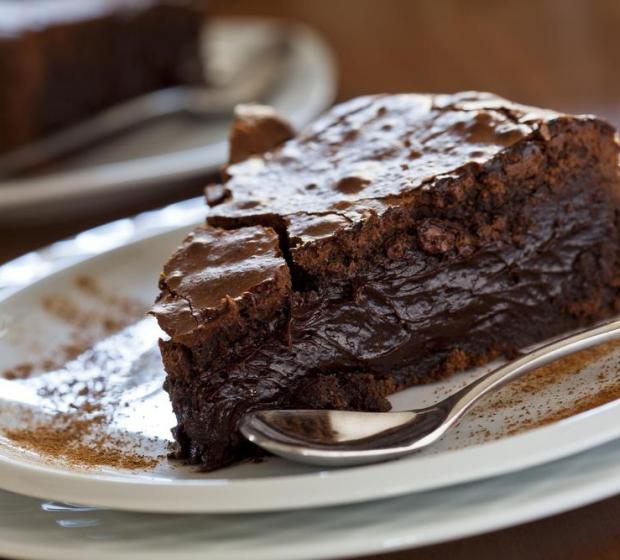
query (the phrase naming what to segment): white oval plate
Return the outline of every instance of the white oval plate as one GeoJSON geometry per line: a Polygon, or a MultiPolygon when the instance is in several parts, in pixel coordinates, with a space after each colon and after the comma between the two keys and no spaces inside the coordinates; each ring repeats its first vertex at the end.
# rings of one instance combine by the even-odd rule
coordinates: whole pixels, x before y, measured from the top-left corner
{"type": "MultiPolygon", "coordinates": [[[[202,121],[178,117],[133,131],[76,156],[61,164],[52,173],[21,179],[0,181],[0,219],[3,224],[39,221],[66,220],[70,213],[81,216],[92,211],[101,212],[103,206],[118,205],[119,201],[146,198],[175,186],[181,181],[214,173],[227,160],[230,117],[202,121]]],[[[270,92],[266,101],[289,119],[297,129],[304,126],[329,106],[334,99],[336,87],[336,72],[330,49],[319,35],[305,25],[291,23],[291,51],[286,74],[270,92]]],[[[210,22],[209,36],[216,36],[222,50],[231,52],[241,48],[249,48],[282,22],[257,17],[253,18],[216,18],[210,22]]]]}
{"type": "Polygon", "coordinates": [[[473,535],[531,521],[600,500],[620,492],[620,442],[617,441],[575,456],[511,474],[462,485],[365,504],[277,513],[226,515],[160,515],[114,511],[39,500],[0,491],[0,556],[47,560],[81,560],[86,556],[91,560],[170,560],[292,560],[338,558],[408,549],[473,535]]]}
{"type": "MultiPolygon", "coordinates": [[[[605,443],[620,436],[620,402],[616,402],[551,425],[506,438],[502,428],[517,421],[524,405],[517,394],[511,406],[488,405],[467,416],[458,427],[434,447],[402,460],[367,467],[327,470],[298,465],[274,458],[258,464],[248,463],[206,474],[164,459],[155,469],[125,470],[106,467],[85,469],[24,449],[7,438],[0,439],[0,488],[38,497],[129,510],[155,512],[240,512],[269,511],[353,503],[418,492],[507,473],[544,463],[605,443]]],[[[96,279],[106,291],[143,301],[145,310],[156,294],[156,281],[163,262],[189,229],[206,212],[198,199],[90,231],[38,253],[28,255],[0,268],[0,284],[8,287],[0,298],[0,313],[5,319],[5,335],[0,338],[0,371],[31,358],[33,345],[44,356],[70,340],[72,327],[41,309],[42,298],[55,294],[82,299],[72,280],[84,272],[96,279]],[[24,286],[7,289],[12,280],[21,280],[24,286]]],[[[124,356],[107,360],[102,370],[91,367],[84,376],[104,375],[123,394],[124,402],[118,402],[118,410],[124,411],[108,430],[122,432],[147,454],[160,454],[166,447],[174,420],[166,394],[161,389],[163,374],[155,345],[159,332],[153,320],[145,319],[101,344],[105,346],[120,340],[124,356]],[[154,438],[155,444],[144,444],[144,435],[154,438]]],[[[22,380],[0,380],[0,429],[13,426],[18,406],[28,406],[35,414],[44,414],[49,406],[60,406],[37,396],[40,386],[63,379],[63,369],[22,380]]],[[[577,397],[597,389],[603,382],[597,377],[603,364],[617,368],[618,352],[614,353],[536,395],[528,395],[525,405],[532,416],[548,412],[550,402],[565,406],[571,392],[577,397]]],[[[471,379],[471,372],[439,384],[411,389],[395,395],[392,400],[397,410],[427,403],[471,379]]],[[[102,302],[88,302],[95,310],[102,302]]]]}

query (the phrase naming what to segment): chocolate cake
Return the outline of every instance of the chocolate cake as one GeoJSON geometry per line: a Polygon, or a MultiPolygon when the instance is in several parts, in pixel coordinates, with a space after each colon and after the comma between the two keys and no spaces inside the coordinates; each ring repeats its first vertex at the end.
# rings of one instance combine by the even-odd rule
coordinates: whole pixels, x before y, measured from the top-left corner
{"type": "Polygon", "coordinates": [[[37,139],[85,118],[121,101],[161,88],[187,83],[200,84],[203,80],[200,40],[204,17],[203,0],[0,0],[0,144],[0,153],[37,139]]]}
{"type": "Polygon", "coordinates": [[[257,452],[237,432],[238,419],[248,410],[259,408],[325,408],[385,411],[391,408],[386,396],[405,387],[438,379],[620,311],[620,183],[618,171],[618,146],[612,126],[592,116],[570,116],[515,104],[490,94],[466,92],[452,95],[378,95],[359,98],[337,106],[293,139],[268,152],[228,166],[224,185],[208,188],[209,223],[193,232],[165,266],[160,282],[161,292],[153,311],[170,339],[160,341],[169,392],[179,425],[174,429],[180,456],[211,470],[257,452]]]}

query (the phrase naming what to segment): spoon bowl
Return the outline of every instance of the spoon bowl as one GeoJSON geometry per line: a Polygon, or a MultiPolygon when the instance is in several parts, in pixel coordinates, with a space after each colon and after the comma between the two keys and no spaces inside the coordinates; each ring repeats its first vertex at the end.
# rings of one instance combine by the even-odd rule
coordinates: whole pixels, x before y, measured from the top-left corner
{"type": "Polygon", "coordinates": [[[391,413],[326,410],[265,410],[245,415],[239,429],[250,441],[275,454],[294,460],[301,460],[306,463],[322,465],[339,466],[376,462],[393,458],[402,454],[411,441],[415,439],[424,447],[424,437],[432,433],[445,418],[446,413],[436,406],[427,409],[391,413]]]}

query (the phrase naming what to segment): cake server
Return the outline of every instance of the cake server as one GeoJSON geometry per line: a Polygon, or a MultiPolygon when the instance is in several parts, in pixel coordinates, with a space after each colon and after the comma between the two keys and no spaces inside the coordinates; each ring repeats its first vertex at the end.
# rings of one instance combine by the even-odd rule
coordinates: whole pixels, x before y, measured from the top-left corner
{"type": "Polygon", "coordinates": [[[323,410],[265,410],[249,412],[241,418],[240,431],[251,442],[272,453],[293,461],[322,466],[346,466],[366,464],[398,458],[429,446],[441,438],[468,411],[484,397],[528,372],[572,353],[616,339],[620,339],[620,320],[617,319],[560,339],[537,348],[494,370],[434,405],[421,409],[398,412],[366,412],[323,410]]]}

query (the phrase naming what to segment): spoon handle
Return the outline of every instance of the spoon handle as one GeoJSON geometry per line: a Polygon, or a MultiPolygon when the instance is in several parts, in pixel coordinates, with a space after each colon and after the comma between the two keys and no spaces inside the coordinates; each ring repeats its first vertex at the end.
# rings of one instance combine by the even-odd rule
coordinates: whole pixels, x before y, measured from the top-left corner
{"type": "Polygon", "coordinates": [[[466,387],[450,396],[436,406],[451,410],[441,428],[442,434],[482,398],[502,386],[520,377],[530,371],[568,355],[611,340],[620,339],[620,320],[616,319],[591,329],[561,339],[543,346],[515,360],[492,371],[466,387]]]}

